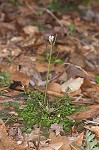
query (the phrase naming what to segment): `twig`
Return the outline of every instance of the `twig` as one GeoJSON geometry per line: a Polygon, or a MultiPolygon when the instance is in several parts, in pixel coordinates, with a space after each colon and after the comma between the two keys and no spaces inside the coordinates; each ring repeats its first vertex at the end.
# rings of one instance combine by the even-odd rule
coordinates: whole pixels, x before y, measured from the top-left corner
{"type": "Polygon", "coordinates": [[[95,124],[99,125],[99,122],[92,121],[88,120],[87,119],[85,123],[87,124],[92,123],[90,124],[95,124]]]}
{"type": "Polygon", "coordinates": [[[52,12],[51,10],[50,12],[50,10],[46,8],[43,8],[41,9],[45,11],[53,17],[61,27],[64,32],[67,33],[66,28],[65,30],[64,26],[60,21],[52,12]]]}

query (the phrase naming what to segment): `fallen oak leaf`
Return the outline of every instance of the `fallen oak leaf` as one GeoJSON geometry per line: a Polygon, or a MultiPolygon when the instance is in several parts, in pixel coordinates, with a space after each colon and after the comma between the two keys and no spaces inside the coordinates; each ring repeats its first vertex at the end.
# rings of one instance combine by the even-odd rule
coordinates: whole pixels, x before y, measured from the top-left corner
{"type": "Polygon", "coordinates": [[[73,97],[80,94],[81,93],[81,89],[78,89],[78,90],[68,93],[68,96],[73,97]]]}
{"type": "Polygon", "coordinates": [[[41,147],[40,150],[56,150],[48,146],[44,147],[41,147]]]}
{"type": "Polygon", "coordinates": [[[73,150],[81,150],[81,148],[84,136],[84,131],[74,139],[74,141],[70,144],[73,150]]]}
{"type": "Polygon", "coordinates": [[[30,36],[32,36],[36,34],[37,33],[39,33],[38,27],[29,25],[27,27],[26,25],[23,29],[24,33],[30,36]]]}
{"type": "Polygon", "coordinates": [[[99,113],[99,108],[89,108],[91,109],[79,112],[73,113],[72,115],[66,116],[68,119],[72,120],[76,119],[74,120],[83,120],[88,118],[92,118],[98,115],[99,113]]]}
{"type": "Polygon", "coordinates": [[[53,148],[54,150],[58,150],[62,147],[63,143],[64,142],[56,142],[58,143],[49,144],[49,147],[53,148]]]}
{"type": "MultiPolygon", "coordinates": [[[[42,73],[47,71],[48,67],[48,63],[44,62],[40,62],[36,61],[35,60],[34,65],[36,69],[39,73],[41,72],[42,73]]],[[[55,68],[53,64],[51,64],[51,70],[50,71],[56,70],[55,69],[55,68]]]]}
{"type": "Polygon", "coordinates": [[[95,108],[99,109],[99,104],[95,105],[96,104],[92,105],[91,105],[87,107],[92,109],[93,108],[97,109],[95,108]]]}
{"type": "Polygon", "coordinates": [[[83,111],[85,112],[75,113],[69,116],[67,116],[68,119],[72,120],[76,119],[74,120],[83,120],[88,118],[92,118],[99,114],[99,109],[89,109],[91,110],[83,111]]]}
{"type": "Polygon", "coordinates": [[[63,133],[63,128],[61,124],[60,124],[55,123],[51,125],[50,130],[51,131],[55,131],[56,135],[59,135],[62,130],[63,133]]]}
{"type": "Polygon", "coordinates": [[[28,88],[30,78],[27,74],[16,71],[14,72],[12,72],[11,75],[10,80],[13,81],[20,81],[23,86],[27,86],[28,88]]]}
{"type": "Polygon", "coordinates": [[[61,85],[57,83],[53,82],[50,82],[48,85],[48,91],[51,91],[59,93],[61,92],[61,85]]]}
{"type": "Polygon", "coordinates": [[[1,119],[0,122],[0,150],[31,150],[27,147],[22,146],[24,145],[18,145],[9,135],[8,137],[8,133],[7,133],[5,125],[1,119]]]}
{"type": "Polygon", "coordinates": [[[0,58],[7,58],[11,57],[15,58],[21,54],[21,49],[14,45],[8,44],[6,45],[0,45],[0,58]],[[8,50],[11,49],[10,51],[8,50]]]}
{"type": "Polygon", "coordinates": [[[60,91],[64,92],[69,91],[69,93],[79,90],[82,84],[83,84],[83,80],[85,79],[79,77],[79,78],[74,79],[72,78],[71,78],[66,82],[61,85],[61,89],[63,89],[60,91]],[[68,90],[69,87],[70,90],[68,90]]]}
{"type": "Polygon", "coordinates": [[[72,150],[81,150],[81,147],[74,143],[72,145],[71,143],[72,150]]]}
{"type": "MultiPolygon", "coordinates": [[[[60,96],[63,97],[65,95],[63,94],[52,91],[47,91],[47,94],[56,96],[60,96]]],[[[43,90],[42,89],[42,91],[43,91],[43,90]]]]}
{"type": "Polygon", "coordinates": [[[95,79],[96,78],[88,74],[85,70],[78,66],[76,66],[72,64],[68,64],[68,66],[66,70],[67,75],[68,79],[73,78],[80,77],[85,79],[94,81],[95,79]]]}
{"type": "Polygon", "coordinates": [[[50,140],[51,138],[51,143],[50,144],[58,143],[59,142],[63,142],[63,144],[60,148],[59,150],[71,150],[70,143],[69,145],[69,140],[66,136],[62,136],[60,135],[56,136],[54,132],[51,132],[49,136],[50,140]]]}
{"type": "Polygon", "coordinates": [[[94,101],[98,103],[99,103],[99,85],[94,83],[90,83],[92,82],[88,80],[84,80],[84,81],[81,87],[82,91],[84,96],[86,96],[90,98],[94,101]]]}
{"type": "Polygon", "coordinates": [[[87,125],[83,127],[95,133],[98,138],[99,138],[99,126],[90,126],[87,125]]]}
{"type": "Polygon", "coordinates": [[[84,135],[84,131],[78,135],[74,140],[72,143],[72,144],[76,144],[77,146],[81,146],[83,141],[84,135]]]}

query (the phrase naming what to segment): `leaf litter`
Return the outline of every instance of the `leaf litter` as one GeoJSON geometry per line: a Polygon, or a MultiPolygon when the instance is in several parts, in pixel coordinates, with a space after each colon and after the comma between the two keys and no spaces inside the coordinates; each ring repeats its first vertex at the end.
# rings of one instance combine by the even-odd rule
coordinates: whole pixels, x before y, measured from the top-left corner
{"type": "MultiPolygon", "coordinates": [[[[8,111],[8,118],[6,121],[0,114],[0,150],[27,150],[31,149],[36,150],[67,150],[78,149],[83,146],[84,138],[84,132],[85,128],[95,133],[97,140],[99,140],[99,130],[98,126],[99,120],[99,83],[98,78],[95,77],[99,75],[99,43],[98,39],[99,35],[99,26],[98,28],[99,20],[99,15],[96,1],[89,5],[91,7],[79,6],[80,13],[84,11],[85,15],[84,16],[75,10],[74,12],[62,13],[58,14],[53,12],[46,8],[41,7],[39,2],[34,2],[31,0],[27,1],[23,0],[24,1],[19,0],[18,7],[15,1],[2,1],[0,5],[0,66],[0,71],[4,73],[0,73],[0,110],[4,110],[8,111]],[[41,129],[43,127],[37,128],[39,127],[33,125],[31,129],[31,133],[22,132],[22,125],[21,120],[19,121],[16,119],[13,123],[13,119],[9,124],[9,117],[17,115],[17,114],[12,104],[8,106],[3,105],[4,102],[11,102],[13,103],[18,102],[21,104],[20,109],[23,107],[24,109],[24,102],[26,101],[27,97],[23,95],[24,90],[30,87],[34,91],[38,89],[44,92],[45,88],[46,80],[46,75],[48,67],[49,46],[48,37],[51,35],[55,35],[56,37],[51,63],[50,75],[47,93],[51,101],[54,96],[59,96],[64,97],[66,94],[70,96],[72,105],[78,104],[79,106],[83,105],[87,107],[87,110],[83,110],[79,112],[76,112],[70,115],[66,116],[69,120],[79,120],[82,127],[80,130],[76,129],[77,132],[74,134],[70,132],[65,132],[62,126],[62,119],[60,123],[51,124],[50,129],[44,129],[48,132],[48,136],[42,135],[44,134],[41,129]],[[11,76],[4,78],[6,72],[10,72],[11,76]],[[12,81],[7,84],[3,84],[7,81],[12,81]]],[[[50,108],[50,113],[54,114],[53,113],[54,108],[50,108]]],[[[43,2],[44,7],[47,5],[46,2],[43,2]]],[[[74,124],[75,128],[79,125],[74,124]]],[[[69,127],[72,131],[73,126],[69,127]]]]}

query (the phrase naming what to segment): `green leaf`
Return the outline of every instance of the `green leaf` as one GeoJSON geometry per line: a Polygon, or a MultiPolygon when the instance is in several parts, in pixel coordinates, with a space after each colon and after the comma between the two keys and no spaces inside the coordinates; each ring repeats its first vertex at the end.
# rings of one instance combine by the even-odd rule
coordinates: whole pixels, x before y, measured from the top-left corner
{"type": "Polygon", "coordinates": [[[4,75],[7,79],[8,78],[10,77],[10,72],[5,72],[4,75]]]}
{"type": "Polygon", "coordinates": [[[88,143],[89,142],[93,140],[95,136],[96,135],[92,134],[88,137],[87,138],[88,143]]]}
{"type": "Polygon", "coordinates": [[[93,1],[91,0],[83,0],[83,4],[86,5],[87,5],[93,1]]]}
{"type": "Polygon", "coordinates": [[[97,75],[96,78],[96,83],[99,84],[99,75],[97,75]]]}
{"type": "Polygon", "coordinates": [[[74,24],[70,24],[69,27],[69,29],[72,33],[75,29],[75,25],[74,24]]]}
{"type": "Polygon", "coordinates": [[[95,145],[96,147],[97,143],[97,140],[96,139],[94,140],[90,143],[90,148],[93,149],[95,145]]]}
{"type": "Polygon", "coordinates": [[[4,72],[0,71],[0,85],[3,86],[9,86],[7,85],[11,84],[11,82],[9,78],[10,76],[10,72],[4,72]]]}
{"type": "Polygon", "coordinates": [[[91,134],[91,132],[87,130],[86,133],[86,146],[85,150],[98,150],[99,148],[95,146],[97,146],[97,140],[95,139],[95,135],[93,134],[91,134]]]}
{"type": "Polygon", "coordinates": [[[91,132],[90,133],[87,129],[86,133],[86,137],[90,136],[91,132]]]}
{"type": "Polygon", "coordinates": [[[57,59],[53,62],[58,63],[62,63],[64,61],[61,59],[57,59]]]}
{"type": "Polygon", "coordinates": [[[46,59],[44,58],[38,58],[37,61],[44,62],[45,62],[46,59]]]}
{"type": "Polygon", "coordinates": [[[96,147],[91,150],[99,150],[99,147],[96,147]]]}

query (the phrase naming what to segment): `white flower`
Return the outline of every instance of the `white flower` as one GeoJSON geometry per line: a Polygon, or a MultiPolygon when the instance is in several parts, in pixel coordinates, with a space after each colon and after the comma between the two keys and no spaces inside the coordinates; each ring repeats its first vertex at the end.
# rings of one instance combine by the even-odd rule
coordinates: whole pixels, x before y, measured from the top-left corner
{"type": "Polygon", "coordinates": [[[55,37],[52,35],[49,36],[49,41],[50,43],[54,43],[55,37]]]}

